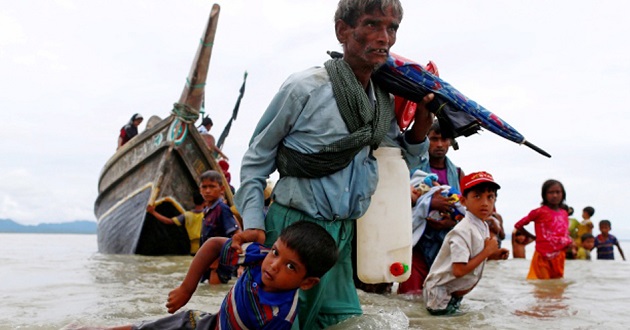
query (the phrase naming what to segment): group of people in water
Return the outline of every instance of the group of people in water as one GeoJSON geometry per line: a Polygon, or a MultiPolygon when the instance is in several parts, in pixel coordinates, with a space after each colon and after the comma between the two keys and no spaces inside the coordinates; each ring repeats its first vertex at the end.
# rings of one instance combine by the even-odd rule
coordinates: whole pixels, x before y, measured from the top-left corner
{"type": "MultiPolygon", "coordinates": [[[[321,67],[314,67],[290,76],[274,97],[257,125],[241,164],[241,178],[232,209],[223,203],[221,196],[225,190],[217,172],[201,175],[200,190],[205,205],[175,219],[160,217],[150,205],[147,211],[166,224],[186,225],[192,242],[191,249],[194,259],[182,284],[169,293],[167,307],[170,314],[185,305],[208,270],[226,266],[223,280],[232,276],[236,265],[246,266],[216,314],[187,310],[159,320],[123,328],[240,329],[322,329],[363,313],[356,290],[374,288],[356,278],[353,256],[356,221],[366,212],[378,181],[388,179],[380,176],[373,150],[379,147],[397,147],[410,169],[410,188],[413,254],[410,279],[398,285],[398,293],[423,295],[428,312],[434,315],[457,314],[463,297],[472,290],[481,278],[487,259],[508,259],[508,250],[500,246],[505,234],[502,218],[495,204],[500,185],[489,172],[478,170],[467,175],[446,156],[452,141],[427,107],[435,95],[428,94],[418,103],[411,127],[401,131],[395,118],[392,96],[371,80],[372,72],[387,60],[403,16],[400,0],[340,0],[334,16],[335,35],[343,50],[343,57],[330,59],[321,67]],[[281,175],[271,194],[265,194],[269,176],[277,170],[281,175]],[[188,228],[189,216],[202,224],[188,228]]],[[[611,247],[616,245],[623,256],[617,240],[609,234],[610,222],[600,221],[601,234],[596,237],[578,228],[572,240],[565,190],[561,182],[549,179],[542,186],[542,204],[516,223],[512,236],[514,256],[524,256],[524,246],[535,241],[536,247],[528,275],[530,279],[562,278],[567,251],[576,258],[590,251],[590,241],[601,256],[612,256],[611,247]],[[535,227],[535,236],[523,228],[532,221],[535,227]]],[[[142,118],[134,115],[131,125],[142,118]]]]}
{"type": "MultiPolygon", "coordinates": [[[[585,207],[582,211],[582,222],[572,217],[575,210],[571,207],[564,204],[561,207],[568,213],[568,232],[572,242],[566,248],[565,255],[567,260],[590,260],[595,258],[591,256],[591,250],[596,250],[596,259],[601,260],[614,260],[614,250],[615,245],[621,257],[625,262],[625,256],[618,240],[614,235],[610,234],[611,224],[610,220],[601,220],[598,225],[599,229],[599,234],[594,233],[594,225],[591,219],[595,212],[594,208],[590,206],[585,207]]],[[[514,258],[526,258],[525,247],[536,239],[536,236],[523,229],[515,228],[512,233],[512,249],[514,258]]]]}

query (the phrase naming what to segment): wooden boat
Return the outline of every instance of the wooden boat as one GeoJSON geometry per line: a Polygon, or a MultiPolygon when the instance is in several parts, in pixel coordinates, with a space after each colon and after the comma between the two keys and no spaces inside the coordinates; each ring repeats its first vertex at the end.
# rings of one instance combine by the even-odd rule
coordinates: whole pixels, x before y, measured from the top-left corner
{"type": "MultiPolygon", "coordinates": [[[[101,172],[98,185],[98,195],[94,207],[98,225],[97,235],[99,252],[113,254],[133,254],[152,255],[189,254],[190,248],[188,236],[184,227],[162,224],[146,212],[147,205],[155,203],[157,211],[166,216],[171,217],[193,208],[192,193],[199,189],[199,177],[203,172],[213,169],[221,172],[204,140],[193,124],[198,118],[204,94],[204,88],[220,9],[218,5],[214,4],[205,30],[185,86],[179,101],[169,116],[153,125],[150,119],[146,129],[117,150],[115,154],[107,161],[101,172]]],[[[228,203],[232,203],[231,191],[226,189],[228,203]]],[[[224,177],[224,186],[229,186],[224,177]]]]}

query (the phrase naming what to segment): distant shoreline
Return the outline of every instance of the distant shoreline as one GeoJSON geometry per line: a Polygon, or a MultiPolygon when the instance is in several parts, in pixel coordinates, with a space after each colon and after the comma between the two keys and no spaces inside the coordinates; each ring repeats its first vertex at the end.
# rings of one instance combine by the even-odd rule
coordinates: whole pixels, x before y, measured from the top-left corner
{"type": "Polygon", "coordinates": [[[8,219],[0,219],[0,233],[29,233],[52,234],[96,234],[97,230],[97,223],[93,221],[81,220],[71,222],[59,223],[44,223],[36,225],[23,225],[8,219]]]}

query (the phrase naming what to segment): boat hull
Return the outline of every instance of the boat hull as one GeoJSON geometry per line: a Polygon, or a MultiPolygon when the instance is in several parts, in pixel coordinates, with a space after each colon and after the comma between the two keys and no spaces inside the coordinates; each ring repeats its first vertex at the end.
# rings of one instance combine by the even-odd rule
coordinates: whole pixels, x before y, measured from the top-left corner
{"type": "Polygon", "coordinates": [[[190,243],[184,227],[163,224],[146,212],[147,205],[155,205],[158,212],[168,217],[174,217],[193,207],[192,194],[199,189],[199,175],[208,170],[220,170],[211,155],[209,149],[193,125],[183,122],[178,116],[170,116],[152,128],[141,133],[116,152],[103,169],[99,182],[99,195],[95,204],[95,213],[98,223],[97,235],[99,252],[111,254],[176,255],[190,254],[190,243]]]}

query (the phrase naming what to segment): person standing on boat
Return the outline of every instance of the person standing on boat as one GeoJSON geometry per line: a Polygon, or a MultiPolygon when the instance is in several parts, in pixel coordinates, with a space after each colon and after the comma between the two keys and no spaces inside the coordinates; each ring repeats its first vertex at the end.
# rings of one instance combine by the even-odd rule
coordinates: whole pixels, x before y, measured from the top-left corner
{"type": "Polygon", "coordinates": [[[417,108],[414,125],[402,135],[394,115],[392,96],[373,83],[371,79],[372,73],[387,60],[403,15],[403,10],[399,0],[340,0],[335,15],[335,34],[343,49],[343,58],[329,60],[321,67],[316,67],[291,75],[273,99],[257,125],[241,164],[241,184],[236,193],[235,202],[244,222],[245,232],[258,234],[258,242],[273,243],[284,228],[301,219],[314,222],[325,228],[334,238],[340,250],[340,259],[330,272],[323,276],[319,285],[308,291],[300,292],[299,324],[301,329],[317,329],[326,327],[362,313],[353,278],[353,267],[351,257],[355,223],[367,210],[379,179],[376,160],[371,151],[379,146],[399,147],[411,168],[417,166],[421,156],[428,148],[427,133],[434,117],[425,107],[433,98],[433,94],[427,95],[417,108]],[[272,193],[273,202],[264,216],[264,192],[267,178],[277,169],[281,175],[272,193]]]}
{"type": "Polygon", "coordinates": [[[213,125],[213,121],[208,117],[204,117],[202,121],[201,125],[198,126],[198,130],[202,137],[213,154],[214,158],[218,158],[219,156],[227,161],[230,159],[223,153],[221,149],[216,146],[216,141],[213,135],[210,134],[210,131],[213,125]]]}
{"type": "Polygon", "coordinates": [[[118,145],[117,150],[138,134],[138,126],[142,123],[143,119],[142,115],[136,112],[131,118],[127,124],[121,128],[120,133],[118,140],[118,145]]]}

